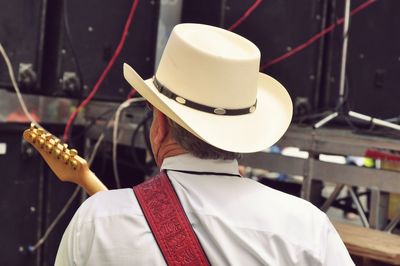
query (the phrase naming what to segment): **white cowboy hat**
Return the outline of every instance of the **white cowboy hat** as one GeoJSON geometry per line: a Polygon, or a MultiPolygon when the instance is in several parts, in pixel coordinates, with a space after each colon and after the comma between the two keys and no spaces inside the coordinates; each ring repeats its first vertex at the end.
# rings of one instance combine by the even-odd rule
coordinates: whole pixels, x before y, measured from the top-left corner
{"type": "Polygon", "coordinates": [[[292,103],[289,95],[284,87],[278,81],[267,75],[259,72],[260,51],[252,42],[232,32],[216,27],[199,24],[180,24],[174,27],[164,51],[157,72],[153,78],[144,81],[126,62],[123,69],[125,79],[145,98],[156,108],[197,137],[214,146],[227,151],[244,153],[260,151],[269,147],[279,140],[287,129],[290,123],[292,115],[292,103]]]}

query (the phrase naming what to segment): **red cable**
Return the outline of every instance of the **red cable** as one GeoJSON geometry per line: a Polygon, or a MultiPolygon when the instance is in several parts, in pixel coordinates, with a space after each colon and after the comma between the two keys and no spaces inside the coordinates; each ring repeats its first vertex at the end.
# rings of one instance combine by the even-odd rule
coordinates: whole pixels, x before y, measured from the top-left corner
{"type": "Polygon", "coordinates": [[[89,95],[87,97],[70,116],[66,124],[64,131],[64,141],[67,141],[68,137],[68,133],[71,125],[73,121],[76,116],[81,110],[84,107],[90,102],[98,90],[108,73],[111,68],[115,62],[121,51],[124,45],[127,35],[128,35],[130,26],[137,7],[139,3],[139,0],[134,0],[134,3],[133,3],[127,19],[124,28],[120,41],[111,59],[108,63],[106,67],[103,71],[89,95]]]}
{"type": "MultiPolygon", "coordinates": [[[[344,22],[344,18],[342,17],[332,24],[314,36],[312,37],[304,43],[296,47],[292,50],[266,63],[261,66],[260,70],[263,71],[264,69],[269,67],[290,57],[304,49],[316,41],[320,38],[333,30],[336,26],[341,24],[344,22]]],[[[352,16],[370,5],[375,2],[377,1],[375,0],[369,0],[352,10],[350,16],[352,16]]]]}
{"type": "Polygon", "coordinates": [[[133,88],[132,89],[129,94],[128,93],[127,99],[132,99],[130,98],[134,97],[134,95],[135,95],[137,91],[133,88]]]}
{"type": "Polygon", "coordinates": [[[253,4],[234,24],[227,29],[230,31],[232,31],[236,29],[251,13],[259,6],[262,1],[263,0],[256,0],[253,4]]]}

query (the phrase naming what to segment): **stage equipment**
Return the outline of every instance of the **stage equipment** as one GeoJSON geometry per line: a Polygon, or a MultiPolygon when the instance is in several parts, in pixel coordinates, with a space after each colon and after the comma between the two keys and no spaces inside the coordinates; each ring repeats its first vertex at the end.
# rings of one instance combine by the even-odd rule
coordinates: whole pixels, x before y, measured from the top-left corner
{"type": "Polygon", "coordinates": [[[36,241],[42,231],[43,199],[43,189],[44,175],[40,157],[35,153],[33,148],[22,142],[20,135],[15,132],[22,132],[24,125],[7,123],[0,126],[0,158],[1,180],[0,191],[2,204],[0,204],[2,235],[0,243],[0,265],[39,265],[39,261],[40,253],[34,254],[29,254],[27,247],[29,243],[36,241]]]}
{"type": "MultiPolygon", "coordinates": [[[[114,1],[110,0],[100,1],[90,0],[86,1],[72,0],[55,0],[49,2],[49,12],[46,35],[46,63],[45,67],[46,77],[44,81],[44,91],[46,95],[81,98],[86,97],[93,88],[114,53],[121,38],[123,30],[134,0],[126,0],[114,1]],[[72,54],[74,50],[76,57],[72,54]]],[[[122,63],[127,62],[133,64],[140,74],[149,77],[154,73],[154,65],[159,6],[159,1],[139,1],[134,14],[126,41],[119,57],[105,79],[95,97],[97,99],[112,101],[124,100],[132,89],[125,81],[122,74],[122,63]]]]}
{"type": "MultiPolygon", "coordinates": [[[[398,87],[400,83],[400,56],[400,38],[396,33],[395,25],[400,25],[400,19],[396,12],[400,7],[400,2],[392,0],[386,1],[376,1],[350,21],[349,11],[351,2],[346,0],[344,8],[345,12],[343,34],[334,33],[327,37],[326,74],[324,89],[325,96],[321,97],[322,106],[328,106],[334,109],[331,114],[315,124],[316,129],[337,116],[350,117],[363,120],[374,124],[399,130],[400,126],[383,120],[399,116],[398,99],[400,99],[400,91],[398,87]]],[[[332,13],[336,14],[335,10],[342,11],[341,1],[331,1],[332,13]],[[333,5],[337,2],[338,6],[333,5]]],[[[351,3],[356,6],[369,1],[356,0],[351,3]]],[[[338,15],[332,15],[333,20],[337,19],[338,15]]]]}
{"type": "MultiPolygon", "coordinates": [[[[325,28],[327,0],[319,1],[315,0],[309,1],[302,0],[290,1],[270,0],[272,1],[262,1],[253,11],[234,31],[252,41],[260,48],[262,57],[261,65],[264,65],[274,59],[290,51],[295,47],[304,42],[325,28]]],[[[319,101],[324,40],[321,39],[299,53],[278,63],[266,67],[263,71],[280,81],[288,90],[294,104],[295,115],[302,115],[315,111],[319,101]]],[[[182,11],[182,22],[194,22],[210,24],[228,29],[247,11],[254,1],[229,0],[208,0],[202,1],[188,0],[183,2],[182,11]]]]}
{"type": "MultiPolygon", "coordinates": [[[[54,263],[60,241],[64,231],[70,220],[80,204],[82,198],[78,196],[80,192],[74,193],[76,185],[66,182],[61,182],[48,167],[44,161],[40,159],[41,168],[44,168],[44,188],[41,196],[44,197],[42,227],[42,231],[39,237],[33,241],[29,243],[28,249],[31,254],[42,253],[42,265],[50,265],[54,263]],[[56,224],[42,243],[39,239],[46,235],[47,230],[52,227],[52,224],[56,217],[63,208],[69,199],[73,202],[66,212],[56,224]],[[74,198],[70,197],[74,194],[74,198]]],[[[25,130],[24,134],[24,139],[29,143],[34,142],[35,146],[44,151],[50,156],[59,158],[60,167],[66,168],[64,171],[67,175],[69,170],[78,171],[82,168],[82,159],[78,155],[75,149],[68,148],[68,146],[60,143],[58,136],[62,128],[61,126],[55,126],[47,125],[46,128],[50,128],[52,132],[56,132],[57,136],[49,134],[41,128],[39,129],[31,125],[30,130],[25,130]]],[[[74,147],[82,147],[82,138],[80,141],[74,143],[74,147]]],[[[31,148],[30,144],[26,144],[31,148]]]]}
{"type": "MultiPolygon", "coordinates": [[[[31,1],[16,0],[12,1],[0,1],[0,41],[8,54],[13,65],[13,69],[18,83],[23,92],[36,93],[41,89],[41,82],[43,58],[44,34],[46,11],[46,5],[47,1],[43,0],[39,1],[31,1]]],[[[0,88],[5,89],[14,90],[10,79],[6,65],[2,57],[0,60],[0,88]]]]}
{"type": "MultiPolygon", "coordinates": [[[[53,265],[62,235],[74,213],[81,203],[81,197],[76,197],[71,206],[66,213],[53,229],[44,243],[35,250],[30,252],[30,247],[36,243],[43,235],[74,191],[76,185],[60,182],[54,175],[31,145],[22,140],[22,133],[29,125],[8,123],[0,125],[0,156],[1,182],[0,191],[2,198],[0,209],[2,214],[1,223],[3,231],[0,243],[0,265],[53,265]]],[[[62,130],[62,126],[50,125],[44,126],[59,135],[62,130]]],[[[78,148],[82,147],[82,142],[75,142],[78,148]]],[[[81,131],[82,127],[76,126],[74,130],[81,131]]]]}

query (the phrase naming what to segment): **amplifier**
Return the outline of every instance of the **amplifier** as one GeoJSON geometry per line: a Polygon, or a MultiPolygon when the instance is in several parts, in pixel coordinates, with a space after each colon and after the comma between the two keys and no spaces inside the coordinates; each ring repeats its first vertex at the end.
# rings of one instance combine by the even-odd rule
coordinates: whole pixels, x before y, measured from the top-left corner
{"type": "MultiPolygon", "coordinates": [[[[0,265],[53,265],[61,238],[69,222],[79,205],[81,200],[79,196],[73,201],[72,205],[60,221],[56,225],[44,244],[31,253],[27,248],[35,244],[43,235],[49,226],[68,200],[75,189],[74,185],[61,182],[54,175],[44,161],[32,146],[22,140],[22,132],[28,128],[29,124],[18,124],[8,123],[0,125],[0,164],[1,174],[0,189],[1,199],[0,210],[2,214],[0,221],[1,228],[0,253],[0,265]]],[[[43,125],[47,129],[54,134],[61,135],[63,125],[43,125]]],[[[83,146],[81,139],[75,146],[81,151],[83,146]]],[[[78,131],[83,128],[74,127],[78,131]]]]}
{"type": "MultiPolygon", "coordinates": [[[[400,98],[400,36],[397,29],[400,24],[400,18],[397,11],[400,10],[400,1],[394,0],[386,0],[375,2],[357,14],[351,17],[349,32],[347,66],[348,100],[350,109],[367,115],[384,119],[399,116],[400,110],[398,102],[400,98]]],[[[336,104],[339,88],[340,65],[342,46],[342,27],[338,27],[330,37],[328,51],[330,55],[326,63],[328,67],[325,88],[326,93],[323,99],[323,105],[332,107],[336,104]]],[[[332,18],[342,17],[344,13],[344,1],[330,1],[332,18]]],[[[361,0],[355,0],[351,2],[351,10],[365,2],[361,0]]]]}
{"type": "MultiPolygon", "coordinates": [[[[87,96],[106,67],[118,45],[130,10],[134,0],[121,0],[117,1],[107,0],[102,1],[90,0],[85,1],[73,0],[53,0],[49,2],[49,12],[46,35],[46,52],[45,57],[47,64],[43,66],[45,74],[43,92],[47,95],[78,98],[87,96]],[[70,35],[68,35],[64,24],[67,20],[70,35]],[[79,64],[81,71],[81,77],[78,71],[77,64],[79,64]],[[75,52],[76,58],[72,54],[71,46],[75,52]]],[[[127,62],[131,65],[144,77],[150,77],[154,72],[155,51],[158,21],[159,1],[139,1],[132,22],[125,44],[120,54],[96,95],[94,99],[112,101],[122,101],[126,98],[131,89],[129,85],[124,79],[122,69],[123,62],[127,62]]]]}
{"type": "MultiPolygon", "coordinates": [[[[14,0],[12,1],[0,1],[0,40],[10,59],[18,83],[22,91],[34,93],[39,91],[41,86],[41,81],[43,57],[44,37],[46,10],[46,0],[34,1],[14,0]]],[[[2,57],[0,59],[0,88],[4,88],[13,90],[7,67],[2,57]]]]}

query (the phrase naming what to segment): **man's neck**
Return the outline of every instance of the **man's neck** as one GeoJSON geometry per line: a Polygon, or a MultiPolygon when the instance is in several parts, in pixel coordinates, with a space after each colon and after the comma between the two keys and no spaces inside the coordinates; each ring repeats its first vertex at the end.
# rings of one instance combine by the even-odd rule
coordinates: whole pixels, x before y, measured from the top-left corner
{"type": "Polygon", "coordinates": [[[156,162],[159,167],[161,166],[164,159],[167,158],[187,153],[189,153],[176,143],[173,139],[169,138],[162,146],[161,144],[160,148],[155,156],[156,162]]]}

